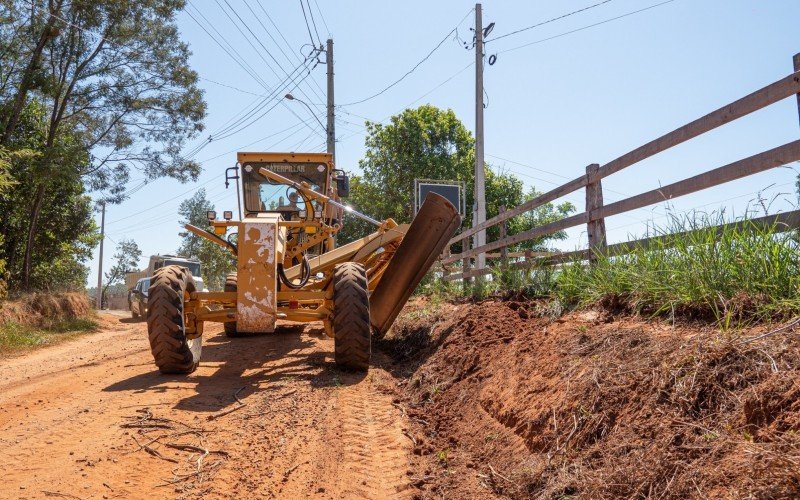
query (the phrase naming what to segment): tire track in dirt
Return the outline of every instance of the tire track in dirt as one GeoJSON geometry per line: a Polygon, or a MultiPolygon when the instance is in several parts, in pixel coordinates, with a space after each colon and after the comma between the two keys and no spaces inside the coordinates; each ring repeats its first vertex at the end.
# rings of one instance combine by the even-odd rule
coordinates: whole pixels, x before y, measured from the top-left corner
{"type": "Polygon", "coordinates": [[[365,390],[364,384],[345,387],[341,390],[337,404],[336,422],[330,424],[339,426],[339,440],[342,444],[342,453],[338,472],[340,490],[345,498],[410,498],[407,492],[409,485],[408,477],[410,444],[408,438],[404,436],[399,413],[392,405],[389,397],[376,391],[365,390]],[[354,475],[361,480],[352,481],[354,475]]]}
{"type": "Polygon", "coordinates": [[[190,376],[161,376],[156,370],[147,347],[146,325],[117,319],[105,320],[102,332],[16,358],[0,360],[0,466],[5,474],[0,486],[0,498],[39,498],[62,495],[84,498],[307,498],[403,498],[406,494],[410,441],[403,434],[404,422],[385,391],[395,383],[385,371],[373,367],[367,376],[338,371],[333,362],[333,343],[315,328],[254,338],[230,339],[221,334],[221,327],[207,329],[202,365],[190,376]],[[216,452],[205,457],[200,468],[192,445],[216,452]],[[143,418],[162,423],[168,428],[128,425],[143,418]],[[156,455],[141,446],[147,442],[156,455]],[[179,450],[169,445],[189,446],[179,450]]]}

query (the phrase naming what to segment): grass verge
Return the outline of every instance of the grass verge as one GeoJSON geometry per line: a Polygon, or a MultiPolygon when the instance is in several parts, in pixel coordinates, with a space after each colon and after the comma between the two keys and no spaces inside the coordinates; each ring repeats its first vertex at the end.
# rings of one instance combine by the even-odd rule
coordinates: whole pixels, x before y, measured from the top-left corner
{"type": "Polygon", "coordinates": [[[726,221],[723,213],[693,213],[682,217],[674,216],[665,225],[653,228],[647,236],[661,236],[647,247],[639,246],[627,255],[615,256],[598,255],[593,266],[579,260],[556,266],[535,266],[525,270],[495,269],[489,279],[477,280],[465,287],[461,282],[432,282],[423,293],[436,297],[481,299],[501,294],[516,293],[529,297],[543,297],[559,303],[559,308],[569,309],[599,304],[614,309],[657,316],[684,317],[715,320],[723,328],[788,317],[800,313],[800,251],[797,231],[779,232],[777,226],[767,227],[750,224],[719,228],[726,221]]]}
{"type": "Polygon", "coordinates": [[[59,321],[46,328],[38,328],[12,321],[0,323],[0,354],[6,354],[53,344],[71,339],[81,334],[93,331],[99,327],[97,323],[93,318],[84,317],[59,321]]]}

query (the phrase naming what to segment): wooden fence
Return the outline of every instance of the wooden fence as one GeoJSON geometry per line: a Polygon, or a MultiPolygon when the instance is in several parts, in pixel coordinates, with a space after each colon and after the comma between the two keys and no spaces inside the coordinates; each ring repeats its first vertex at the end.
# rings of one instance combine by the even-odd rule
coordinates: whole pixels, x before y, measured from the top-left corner
{"type": "MultiPolygon", "coordinates": [[[[506,251],[509,246],[553,234],[564,229],[586,224],[589,246],[588,250],[545,255],[528,252],[523,262],[515,262],[512,267],[528,267],[533,259],[546,262],[559,262],[570,259],[589,259],[598,252],[615,255],[624,254],[639,245],[652,244],[654,237],[610,246],[606,244],[605,218],[696,192],[800,160],[800,139],[680,181],[606,205],[603,201],[602,179],[675,146],[786,98],[797,96],[798,109],[800,113],[800,53],[793,58],[795,72],[746,96],[639,147],[604,165],[593,164],[586,167],[585,174],[511,209],[503,210],[498,215],[460,233],[450,240],[440,261],[445,271],[444,280],[466,280],[493,272],[491,268],[471,269],[471,260],[480,254],[486,254],[490,258],[500,258],[505,261],[515,255],[506,251]],[[505,221],[576,191],[585,187],[586,199],[585,211],[514,235],[507,235],[505,221]],[[474,248],[468,248],[469,237],[480,231],[500,224],[500,239],[474,248]],[[462,267],[457,273],[447,274],[448,265],[461,261],[462,267]],[[464,249],[461,253],[452,254],[449,246],[462,241],[464,249]]],[[[800,227],[800,210],[749,221],[758,224],[777,224],[780,230],[800,227]]]]}

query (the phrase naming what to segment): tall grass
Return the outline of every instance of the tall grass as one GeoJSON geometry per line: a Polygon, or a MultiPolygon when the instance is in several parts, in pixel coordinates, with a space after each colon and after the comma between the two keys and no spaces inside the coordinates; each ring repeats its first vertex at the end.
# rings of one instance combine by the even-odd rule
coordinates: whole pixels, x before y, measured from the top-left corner
{"type": "Polygon", "coordinates": [[[800,312],[800,256],[795,232],[776,232],[777,227],[762,227],[742,219],[743,224],[719,229],[715,227],[725,223],[723,214],[694,214],[681,217],[673,216],[666,225],[655,230],[660,237],[646,247],[641,246],[626,255],[616,257],[599,255],[594,265],[574,262],[561,267],[554,293],[564,303],[581,305],[610,300],[639,312],[682,314],[713,317],[723,323],[743,319],[763,319],[800,312]]]}
{"type": "Polygon", "coordinates": [[[657,315],[674,315],[709,318],[720,322],[723,327],[730,326],[733,322],[765,320],[800,313],[800,251],[796,231],[778,233],[777,227],[758,226],[741,219],[741,225],[719,229],[715,228],[726,222],[724,214],[693,213],[679,217],[674,215],[665,225],[651,229],[649,236],[661,236],[646,246],[635,247],[629,254],[618,256],[598,255],[592,266],[583,261],[570,262],[556,268],[542,266],[524,270],[496,269],[489,280],[479,280],[465,290],[460,283],[451,289],[478,298],[515,289],[529,296],[543,296],[558,301],[565,307],[577,307],[600,303],[634,312],[657,315]]]}

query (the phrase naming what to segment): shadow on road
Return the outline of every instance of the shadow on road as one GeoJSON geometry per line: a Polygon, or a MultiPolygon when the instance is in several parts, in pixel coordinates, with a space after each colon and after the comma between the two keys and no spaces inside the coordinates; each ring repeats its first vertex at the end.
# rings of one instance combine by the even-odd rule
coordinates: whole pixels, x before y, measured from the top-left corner
{"type": "Polygon", "coordinates": [[[194,384],[195,394],[181,399],[174,405],[176,409],[200,412],[216,412],[236,403],[235,393],[242,400],[255,393],[274,390],[287,382],[307,382],[314,388],[354,384],[363,380],[365,374],[348,373],[338,370],[332,359],[333,343],[318,340],[325,337],[323,328],[310,326],[301,334],[303,327],[291,326],[278,329],[275,333],[252,337],[230,338],[221,333],[204,339],[200,368],[195,373],[188,375],[165,375],[158,372],[154,365],[148,371],[109,385],[103,390],[108,392],[127,391],[134,393],[165,393],[171,390],[185,389],[188,384],[194,384]]]}
{"type": "Polygon", "coordinates": [[[141,323],[145,322],[145,319],[140,317],[139,318],[125,317],[124,318],[120,318],[118,322],[126,324],[135,323],[141,323]]]}

